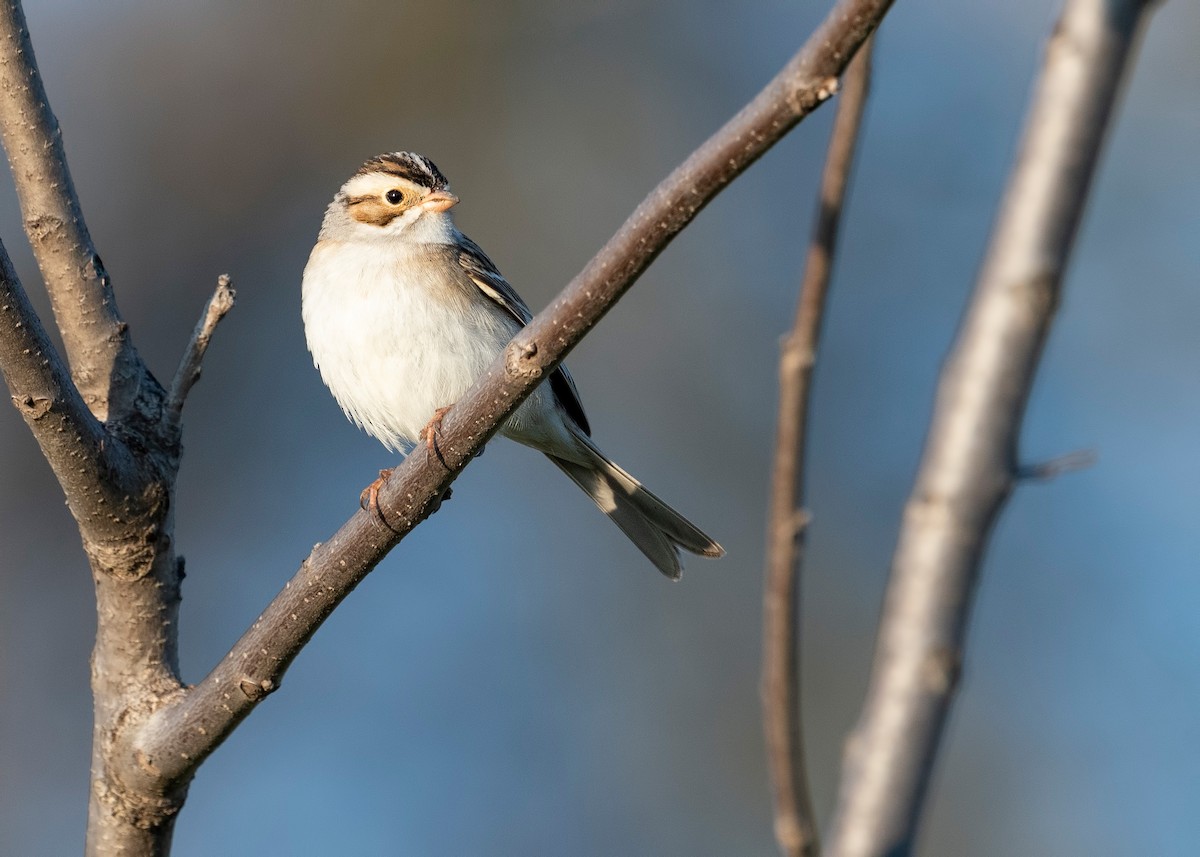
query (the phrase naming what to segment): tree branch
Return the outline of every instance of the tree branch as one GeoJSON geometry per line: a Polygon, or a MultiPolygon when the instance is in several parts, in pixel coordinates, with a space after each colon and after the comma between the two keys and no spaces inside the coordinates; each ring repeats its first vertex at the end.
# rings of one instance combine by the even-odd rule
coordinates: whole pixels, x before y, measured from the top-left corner
{"type": "Polygon", "coordinates": [[[20,0],[0,0],[0,135],[13,174],[25,226],[48,291],[75,382],[85,402],[100,421],[125,413],[137,395],[145,374],[114,301],[111,285],[87,230],[67,164],[59,125],[50,107],[37,65],[20,0]]]}
{"type": "Polygon", "coordinates": [[[17,277],[5,248],[0,243],[0,368],[14,404],[22,415],[62,485],[73,513],[82,521],[90,521],[120,508],[123,491],[120,486],[111,486],[104,451],[104,428],[87,408],[70,378],[67,370],[29,301],[17,277]]]}
{"type": "Polygon", "coordinates": [[[804,509],[804,470],[811,385],[848,180],[854,158],[870,79],[872,37],[864,44],[846,71],[823,174],[818,206],[793,328],[784,340],[780,361],[780,394],[767,547],[767,574],[764,594],[762,695],[765,739],[775,799],[775,836],[784,857],[812,857],[819,852],[818,828],[808,787],[802,732],[799,649],[800,571],[809,514],[804,509]]]}
{"type": "Polygon", "coordinates": [[[315,548],[298,572],[219,665],[203,681],[118,736],[120,755],[141,761],[127,786],[152,790],[165,782],[183,782],[264,696],[277,688],[287,667],[323,621],[399,540],[436,509],[440,497],[506,418],[622,296],[664,247],[709,201],[794,126],[833,94],[839,74],[891,5],[890,0],[841,0],[806,44],[760,94],[677,168],[642,202],[616,234],[552,304],[515,337],[504,353],[443,419],[438,456],[410,454],[381,488],[380,501],[387,527],[365,512],[356,513],[329,542],[315,548]]]}
{"type": "Polygon", "coordinates": [[[167,853],[175,814],[182,805],[186,789],[172,786],[140,791],[126,787],[127,767],[136,767],[137,758],[116,759],[112,751],[114,737],[128,721],[138,719],[178,692],[177,621],[182,566],[173,553],[172,496],[179,458],[179,425],[164,417],[164,392],[139,359],[115,304],[112,289],[86,229],[67,164],[58,124],[49,106],[35,60],[21,5],[17,0],[0,0],[0,135],[11,166],[27,233],[43,276],[71,368],[71,375],[55,352],[3,253],[0,265],[0,370],[65,492],[91,566],[96,595],[97,631],[91,662],[94,716],[87,852],[92,857],[150,857],[167,853]]]}
{"type": "Polygon", "coordinates": [[[191,388],[200,377],[202,362],[212,336],[218,324],[234,305],[236,295],[228,275],[220,275],[215,292],[207,303],[203,314],[194,330],[185,350],[168,394],[166,408],[166,419],[177,429],[181,419],[183,404],[191,388]]]}
{"type": "Polygon", "coordinates": [[[923,460],[907,507],[893,562],[870,682],[862,716],[847,746],[838,805],[827,848],[830,857],[909,855],[962,660],[963,639],[980,561],[993,524],[1012,487],[1016,468],[1019,427],[1037,364],[1059,300],[1061,282],[1123,72],[1148,3],[1137,0],[1070,0],[1050,41],[1019,152],[967,314],[943,372],[923,460]]]}
{"type": "MultiPolygon", "coordinates": [[[[166,460],[172,473],[178,449],[162,449],[160,388],[149,376],[133,348],[85,226],[65,158],[59,126],[48,104],[19,0],[0,0],[0,136],[12,169],[27,233],[44,278],[72,371],[70,379],[36,318],[6,256],[3,261],[7,304],[23,317],[24,329],[0,330],[7,356],[5,371],[19,407],[31,397],[51,409],[30,425],[65,492],[67,502],[80,527],[85,549],[102,567],[115,568],[132,556],[135,563],[145,565],[145,529],[139,519],[162,503],[161,474],[155,466],[166,460]],[[46,355],[44,391],[17,391],[32,379],[17,371],[23,355],[46,355]],[[81,400],[95,417],[85,420],[75,405],[81,400]],[[126,442],[134,437],[139,454],[134,456],[126,442]]],[[[26,417],[37,416],[43,405],[36,403],[26,417]]]]}
{"type": "Polygon", "coordinates": [[[112,436],[87,408],[14,273],[7,253],[0,244],[0,370],[16,404],[62,486],[93,568],[97,595],[97,640],[91,663],[96,715],[88,854],[154,854],[153,843],[169,841],[171,816],[183,799],[176,796],[127,801],[112,779],[105,754],[109,730],[129,706],[179,689],[174,652],[179,573],[170,548],[169,518],[163,483],[146,479],[160,453],[143,449],[140,460],[132,459],[125,444],[112,436]],[[142,819],[153,818],[155,807],[165,807],[156,817],[166,822],[139,826],[124,823],[135,812],[142,819]],[[120,806],[126,815],[119,819],[113,807],[120,806]],[[147,843],[143,851],[130,842],[147,843]]]}

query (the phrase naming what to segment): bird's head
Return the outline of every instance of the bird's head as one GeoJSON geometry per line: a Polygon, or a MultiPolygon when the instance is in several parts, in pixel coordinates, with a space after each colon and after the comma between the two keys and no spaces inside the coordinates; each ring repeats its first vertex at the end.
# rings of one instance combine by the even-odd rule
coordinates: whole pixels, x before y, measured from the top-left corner
{"type": "Polygon", "coordinates": [[[440,243],[450,241],[454,230],[449,211],[460,200],[449,191],[447,179],[430,160],[416,153],[396,152],[379,155],[365,162],[337,193],[326,214],[321,237],[367,239],[397,237],[419,242],[440,243]]]}

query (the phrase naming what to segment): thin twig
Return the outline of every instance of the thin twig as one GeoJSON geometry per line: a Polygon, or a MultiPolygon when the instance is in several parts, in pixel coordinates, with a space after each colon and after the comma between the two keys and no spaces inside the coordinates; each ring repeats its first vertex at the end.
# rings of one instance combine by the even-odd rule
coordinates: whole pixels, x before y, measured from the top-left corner
{"type": "Polygon", "coordinates": [[[381,488],[379,503],[391,528],[367,512],[358,512],[329,541],[315,549],[288,584],[209,676],[149,717],[114,736],[120,754],[143,761],[122,784],[139,792],[162,788],[163,782],[183,782],[264,696],[277,688],[287,667],[329,614],[401,538],[434,510],[440,496],[506,418],[616,302],[679,231],[684,228],[707,203],[795,125],[830,97],[846,64],[891,6],[890,0],[841,0],[806,44],[765,89],[658,186],[559,297],[514,338],[506,350],[443,419],[439,443],[442,460],[418,452],[408,456],[381,488]]]}
{"type": "Polygon", "coordinates": [[[1054,479],[1060,476],[1089,468],[1095,465],[1098,457],[1094,450],[1084,449],[1064,454],[1045,461],[1017,466],[1014,478],[1021,481],[1045,481],[1054,479]]]}
{"type": "Polygon", "coordinates": [[[198,322],[186,347],[169,392],[167,403],[168,418],[178,427],[184,402],[193,385],[201,375],[202,362],[212,336],[218,324],[234,305],[236,296],[229,275],[221,274],[216,289],[207,303],[202,317],[198,322]]]}
{"type": "Polygon", "coordinates": [[[819,835],[807,779],[802,727],[800,667],[800,571],[808,519],[804,506],[804,469],[812,378],[847,186],[857,145],[870,80],[873,37],[864,44],[848,68],[840,90],[839,105],[827,153],[813,229],[793,328],[784,340],[780,361],[780,393],[769,518],[766,583],[764,593],[762,702],[768,762],[775,799],[775,836],[784,857],[811,857],[819,852],[819,835]]]}
{"type": "Polygon", "coordinates": [[[1019,152],[968,311],[941,377],[928,441],[895,552],[868,691],[861,718],[847,745],[837,809],[827,844],[827,857],[877,857],[910,854],[939,743],[959,678],[964,635],[980,563],[990,531],[1014,484],[1020,423],[1042,349],[1059,301],[1062,279],[1124,69],[1148,3],[1137,0],[1070,0],[1050,40],[1019,152]]]}

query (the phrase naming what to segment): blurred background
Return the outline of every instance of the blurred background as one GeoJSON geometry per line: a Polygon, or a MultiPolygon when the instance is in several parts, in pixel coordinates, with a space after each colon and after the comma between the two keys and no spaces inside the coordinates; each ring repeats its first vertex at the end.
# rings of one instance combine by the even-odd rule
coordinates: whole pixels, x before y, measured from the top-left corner
{"type": "MultiPolygon", "coordinates": [[[[778,338],[790,319],[832,109],[803,124],[701,215],[569,360],[601,446],[725,544],[723,562],[692,561],[681,585],[669,585],[561,474],[534,453],[497,440],[457,483],[453,501],[391,554],[321,630],[274,695],[199,772],[176,830],[176,855],[711,855],[775,853],[758,709],[761,573],[778,338]]],[[[89,223],[143,357],[166,381],[219,272],[233,275],[240,301],[219,332],[187,411],[177,539],[189,562],[180,640],[185,679],[198,681],[295,570],[301,559],[354,511],[360,489],[394,458],[346,422],[310,364],[299,318],[299,279],[327,201],[366,157],[402,147],[430,155],[463,199],[457,218],[538,310],[576,273],[651,187],[770,78],[820,20],[826,3],[759,2],[345,2],[330,4],[49,0],[28,5],[29,25],[89,223]]],[[[1103,161],[1023,435],[1029,461],[1090,447],[1100,458],[1091,470],[1018,490],[996,531],[974,609],[962,689],[938,768],[920,845],[923,855],[1194,855],[1200,843],[1200,625],[1200,217],[1200,6],[1172,1],[1156,11],[1103,161]]],[[[805,584],[805,714],[812,780],[822,818],[832,809],[841,745],[861,702],[898,514],[912,481],[939,368],[975,274],[1056,3],[957,4],[904,0],[886,20],[817,383],[810,487],[814,518],[805,584]]],[[[78,854],[85,825],[90,729],[88,659],[94,622],[90,578],[60,491],[15,409],[0,411],[0,853],[16,855],[78,854]]],[[[0,232],[39,308],[46,307],[7,180],[0,189],[0,232]]]]}

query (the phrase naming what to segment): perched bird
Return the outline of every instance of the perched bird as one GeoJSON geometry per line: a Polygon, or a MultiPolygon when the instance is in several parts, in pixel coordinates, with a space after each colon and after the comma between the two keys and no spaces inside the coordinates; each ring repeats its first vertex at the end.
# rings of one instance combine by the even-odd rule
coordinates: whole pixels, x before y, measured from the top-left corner
{"type": "MultiPolygon", "coordinates": [[[[449,211],[459,201],[436,166],[424,156],[399,151],[369,159],[333,196],[303,276],[302,312],[308,346],[320,374],[348,418],[390,449],[407,450],[423,439],[432,452],[440,417],[461,397],[533,315],[481,248],[456,229],[449,211]]],[[[528,397],[500,429],[500,434],[540,451],[569,476],[665,575],[677,580],[682,572],[677,548],[708,557],[721,557],[724,549],[605,456],[591,440],[589,425],[572,378],[562,365],[528,397]]],[[[388,471],[363,494],[371,498],[388,471]]]]}

